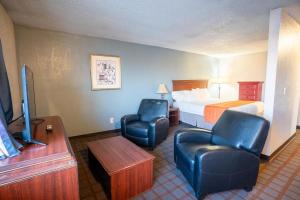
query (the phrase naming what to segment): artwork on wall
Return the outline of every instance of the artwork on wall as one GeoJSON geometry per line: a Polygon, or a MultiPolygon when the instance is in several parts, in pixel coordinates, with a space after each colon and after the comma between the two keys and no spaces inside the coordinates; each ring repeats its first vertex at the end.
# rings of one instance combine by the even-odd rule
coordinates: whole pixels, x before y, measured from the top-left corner
{"type": "Polygon", "coordinates": [[[113,89],[120,89],[121,87],[121,74],[120,57],[113,56],[97,55],[91,55],[91,74],[92,86],[92,90],[113,89]]]}

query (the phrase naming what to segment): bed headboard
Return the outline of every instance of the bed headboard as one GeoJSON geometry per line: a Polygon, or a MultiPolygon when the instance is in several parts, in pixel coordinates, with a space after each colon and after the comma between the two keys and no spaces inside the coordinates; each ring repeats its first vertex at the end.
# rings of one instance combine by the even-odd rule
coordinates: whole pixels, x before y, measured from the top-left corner
{"type": "Polygon", "coordinates": [[[207,88],[208,84],[208,80],[174,80],[172,81],[173,85],[173,91],[190,90],[196,88],[207,88]]]}

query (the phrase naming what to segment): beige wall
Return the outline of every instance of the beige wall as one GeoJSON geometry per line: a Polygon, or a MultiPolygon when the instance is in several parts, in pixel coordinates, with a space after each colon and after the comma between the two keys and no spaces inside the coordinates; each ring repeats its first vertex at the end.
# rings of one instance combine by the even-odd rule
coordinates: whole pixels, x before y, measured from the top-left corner
{"type": "Polygon", "coordinates": [[[233,56],[224,58],[220,58],[220,65],[223,69],[221,71],[221,75],[228,79],[229,80],[234,82],[243,81],[265,81],[266,69],[267,53],[265,52],[259,52],[261,53],[256,53],[243,55],[233,56]]]}
{"type": "MultiPolygon", "coordinates": [[[[221,86],[222,87],[221,94],[222,92],[222,97],[226,98],[227,97],[234,96],[238,99],[238,86],[237,82],[242,81],[265,81],[266,71],[267,52],[260,52],[258,53],[249,54],[233,56],[223,58],[219,58],[219,66],[214,66],[213,74],[212,75],[212,79],[218,78],[218,72],[220,78],[226,83],[221,86]]],[[[210,83],[212,93],[216,93],[217,87],[210,83]]]]}
{"type": "Polygon", "coordinates": [[[14,113],[14,117],[18,117],[21,113],[20,95],[19,84],[18,77],[19,79],[17,64],[16,54],[15,39],[14,26],[12,21],[0,3],[0,37],[2,45],[5,63],[7,70],[11,91],[12,96],[14,113]]]}
{"type": "Polygon", "coordinates": [[[113,129],[120,127],[120,119],[124,114],[136,113],[141,99],[144,98],[161,98],[156,92],[158,84],[162,82],[167,84],[169,90],[172,89],[171,81],[174,79],[206,79],[210,77],[212,66],[216,65],[217,59],[201,55],[144,45],[135,44],[112,40],[88,37],[24,27],[15,25],[17,43],[18,61],[20,66],[24,63],[28,65],[33,71],[35,84],[37,112],[37,116],[54,115],[58,115],[62,117],[64,123],[69,136],[113,129]],[[99,54],[120,56],[121,60],[122,82],[122,88],[119,90],[107,90],[91,91],[90,68],[90,54],[99,54]],[[115,117],[115,123],[110,124],[110,117],[115,117]]]}
{"type": "Polygon", "coordinates": [[[268,138],[263,153],[267,155],[271,155],[279,147],[285,142],[295,133],[297,121],[299,105],[300,93],[299,76],[300,78],[300,25],[291,17],[281,9],[271,11],[269,33],[269,39],[267,73],[265,91],[265,117],[270,120],[271,126],[268,138]]]}
{"type": "Polygon", "coordinates": [[[300,126],[300,103],[299,101],[299,106],[298,119],[297,126],[300,126]]]}

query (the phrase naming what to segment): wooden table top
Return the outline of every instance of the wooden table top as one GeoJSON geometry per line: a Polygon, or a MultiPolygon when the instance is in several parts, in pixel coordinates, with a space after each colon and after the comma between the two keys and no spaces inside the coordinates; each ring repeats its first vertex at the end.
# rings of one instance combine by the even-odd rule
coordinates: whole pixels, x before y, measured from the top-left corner
{"type": "Polygon", "coordinates": [[[89,149],[100,163],[109,175],[116,173],[121,170],[128,168],[148,160],[154,159],[155,157],[133,143],[125,138],[121,136],[114,137],[98,140],[96,141],[88,142],[87,145],[89,149]]]}
{"type": "MultiPolygon", "coordinates": [[[[29,177],[33,177],[46,172],[57,170],[61,168],[66,168],[78,165],[77,164],[75,157],[68,140],[66,137],[64,127],[60,117],[56,116],[50,116],[46,117],[40,118],[34,126],[34,138],[47,143],[45,146],[36,144],[28,144],[23,147],[21,151],[20,155],[2,160],[0,160],[0,185],[8,184],[13,181],[21,180],[29,177]],[[53,125],[53,131],[49,133],[46,133],[46,127],[47,123],[53,125]]],[[[17,132],[22,130],[24,126],[22,120],[18,120],[9,126],[9,130],[12,132],[17,132]]]]}

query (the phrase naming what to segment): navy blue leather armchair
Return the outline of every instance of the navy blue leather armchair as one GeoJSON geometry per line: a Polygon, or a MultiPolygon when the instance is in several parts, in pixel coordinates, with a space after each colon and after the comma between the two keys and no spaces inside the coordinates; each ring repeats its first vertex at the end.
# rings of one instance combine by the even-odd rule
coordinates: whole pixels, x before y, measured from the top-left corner
{"type": "Polygon", "coordinates": [[[260,155],[266,140],[269,128],[269,122],[261,117],[245,113],[228,110],[224,112],[211,131],[196,128],[180,130],[176,132],[174,142],[174,157],[177,168],[181,171],[193,188],[198,199],[204,198],[207,194],[217,192],[233,189],[239,189],[243,188],[247,191],[251,191],[256,182],[259,169],[260,155]]]}
{"type": "Polygon", "coordinates": [[[121,132],[123,136],[137,144],[144,146],[151,147],[149,148],[154,149],[156,145],[162,142],[167,137],[169,125],[168,112],[169,114],[168,108],[169,110],[168,102],[167,100],[153,99],[143,99],[140,104],[137,114],[126,115],[121,118],[121,132]]]}

